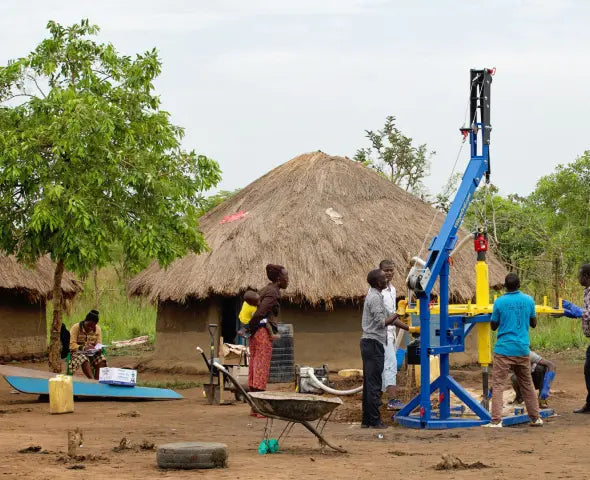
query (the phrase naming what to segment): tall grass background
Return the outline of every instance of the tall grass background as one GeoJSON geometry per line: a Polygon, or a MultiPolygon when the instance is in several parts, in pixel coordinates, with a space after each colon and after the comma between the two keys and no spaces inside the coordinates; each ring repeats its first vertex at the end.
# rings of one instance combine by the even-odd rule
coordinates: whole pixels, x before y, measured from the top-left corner
{"type": "Polygon", "coordinates": [[[538,317],[538,323],[536,329],[530,329],[531,348],[541,350],[557,352],[575,348],[579,348],[587,346],[590,340],[583,335],[581,325],[581,319],[572,319],[564,317],[558,318],[554,318],[547,315],[543,315],[538,317]]]}
{"type": "MultiPolygon", "coordinates": [[[[530,330],[531,348],[541,350],[556,352],[583,347],[587,346],[590,340],[583,335],[581,325],[581,319],[572,319],[565,317],[556,318],[549,315],[538,315],[537,327],[530,330]]],[[[583,293],[584,289],[574,276],[569,276],[562,287],[560,293],[561,297],[583,307],[583,293]]],[[[537,304],[543,304],[543,298],[539,292],[535,292],[527,291],[526,287],[522,289],[527,293],[531,294],[535,299],[537,304]]],[[[553,296],[548,283],[542,291],[544,295],[553,296]]],[[[554,297],[548,301],[549,305],[557,304],[554,297]]]]}
{"type": "MultiPolygon", "coordinates": [[[[119,279],[114,268],[106,268],[97,272],[96,289],[93,275],[89,275],[84,284],[84,289],[71,304],[70,313],[64,312],[62,321],[69,329],[74,323],[82,321],[90,309],[97,309],[99,313],[99,324],[101,328],[103,337],[103,343],[108,345],[115,340],[125,340],[145,335],[149,336],[151,342],[155,342],[156,308],[144,300],[133,298],[128,298],[125,291],[125,282],[119,279]]],[[[53,303],[48,301],[47,311],[48,335],[51,330],[53,303]]]]}

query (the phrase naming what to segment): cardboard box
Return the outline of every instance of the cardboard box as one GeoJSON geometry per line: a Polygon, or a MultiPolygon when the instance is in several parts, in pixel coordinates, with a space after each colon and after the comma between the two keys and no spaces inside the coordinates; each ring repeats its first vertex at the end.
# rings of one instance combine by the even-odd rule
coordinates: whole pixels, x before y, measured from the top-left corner
{"type": "Polygon", "coordinates": [[[222,365],[243,365],[247,363],[248,348],[244,346],[240,345],[236,345],[224,343],[221,342],[219,352],[220,360],[222,365]]]}
{"type": "Polygon", "coordinates": [[[117,368],[105,367],[100,369],[99,378],[99,383],[132,387],[136,385],[137,373],[136,370],[117,368]]]}

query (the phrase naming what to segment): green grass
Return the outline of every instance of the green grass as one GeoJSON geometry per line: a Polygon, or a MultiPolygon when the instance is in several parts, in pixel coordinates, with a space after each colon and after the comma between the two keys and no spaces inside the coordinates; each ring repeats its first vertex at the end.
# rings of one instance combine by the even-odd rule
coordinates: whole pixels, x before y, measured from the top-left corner
{"type": "MultiPolygon", "coordinates": [[[[115,340],[124,340],[148,334],[151,343],[155,341],[156,308],[148,303],[135,298],[131,299],[127,298],[124,285],[120,282],[112,269],[104,269],[99,272],[98,279],[99,291],[98,302],[95,301],[95,292],[93,279],[89,277],[84,286],[84,291],[75,298],[70,310],[70,314],[64,313],[62,320],[69,329],[72,324],[83,320],[89,310],[96,308],[100,313],[100,324],[103,335],[103,343],[108,345],[115,340]]],[[[53,303],[48,301],[47,309],[48,335],[51,327],[53,303]]]]}
{"type": "Polygon", "coordinates": [[[166,389],[179,390],[195,388],[204,386],[201,382],[173,380],[171,381],[151,381],[137,382],[138,386],[154,388],[162,388],[166,389]]]}
{"type": "Polygon", "coordinates": [[[580,319],[570,319],[565,317],[555,318],[545,315],[538,317],[538,323],[536,328],[530,330],[531,348],[536,349],[556,352],[574,348],[579,348],[588,345],[588,339],[584,336],[582,332],[580,319]]]}

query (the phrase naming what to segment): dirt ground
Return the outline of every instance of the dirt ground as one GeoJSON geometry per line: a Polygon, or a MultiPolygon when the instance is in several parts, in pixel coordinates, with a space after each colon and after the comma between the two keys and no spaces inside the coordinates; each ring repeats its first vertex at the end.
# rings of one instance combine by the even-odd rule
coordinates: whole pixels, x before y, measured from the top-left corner
{"type": "MultiPolygon", "coordinates": [[[[47,403],[39,403],[35,396],[14,393],[4,380],[0,379],[0,478],[52,479],[89,478],[101,479],[202,478],[229,479],[279,479],[322,478],[345,479],[369,478],[488,479],[590,479],[590,457],[587,452],[590,435],[590,415],[575,415],[570,412],[582,404],[585,390],[581,364],[564,356],[557,358],[558,372],[553,387],[558,393],[550,398],[550,406],[556,409],[558,416],[548,420],[543,428],[536,429],[526,426],[498,429],[473,428],[438,431],[412,430],[396,426],[383,431],[361,429],[358,423],[329,423],[325,431],[331,439],[350,453],[321,452],[316,439],[300,426],[296,426],[286,442],[281,442],[281,453],[262,456],[256,453],[266,421],[249,417],[247,405],[208,406],[199,387],[182,391],[185,400],[162,402],[87,401],[76,402],[74,414],[49,415],[47,403]],[[191,471],[165,471],[157,468],[155,450],[128,449],[118,453],[113,451],[124,436],[131,444],[150,443],[159,444],[184,441],[213,441],[228,444],[229,464],[227,469],[191,471]],[[64,463],[63,458],[67,450],[67,431],[77,427],[84,432],[84,445],[80,452],[87,459],[64,463]],[[474,468],[438,471],[434,468],[446,454],[454,455],[474,468]],[[22,449],[35,446],[42,447],[39,453],[18,453],[22,449]]],[[[456,374],[464,384],[477,387],[477,372],[467,370],[456,374]]],[[[140,380],[172,380],[166,375],[141,372],[140,380]]],[[[174,380],[195,381],[195,377],[174,375],[174,380]]],[[[24,364],[19,366],[45,369],[43,364],[24,364]]],[[[115,366],[125,364],[126,358],[114,358],[115,366]]],[[[355,409],[354,402],[347,402],[345,410],[355,409]]],[[[339,417],[342,422],[351,415],[346,413],[339,417]]],[[[274,429],[278,434],[281,422],[276,422],[274,429]]]]}

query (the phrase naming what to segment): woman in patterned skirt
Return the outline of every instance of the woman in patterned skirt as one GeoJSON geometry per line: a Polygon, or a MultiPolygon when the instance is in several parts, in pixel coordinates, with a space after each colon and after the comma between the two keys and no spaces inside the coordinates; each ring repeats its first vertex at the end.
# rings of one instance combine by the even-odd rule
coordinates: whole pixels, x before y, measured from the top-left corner
{"type": "Polygon", "coordinates": [[[74,374],[77,369],[81,368],[85,375],[91,379],[99,379],[100,368],[107,367],[106,359],[102,353],[101,349],[96,347],[102,343],[102,335],[100,326],[98,326],[99,314],[98,310],[91,310],[86,316],[84,321],[74,324],[70,331],[70,350],[71,354],[70,367],[70,371],[74,374]]]}
{"type": "MultiPolygon", "coordinates": [[[[270,283],[259,292],[260,302],[248,325],[250,335],[249,391],[265,391],[270,369],[270,364],[272,353],[272,343],[277,331],[277,319],[280,309],[280,290],[287,288],[289,281],[287,270],[283,266],[270,264],[265,267],[270,283]]],[[[252,416],[262,417],[254,412],[250,412],[252,416]]]]}

